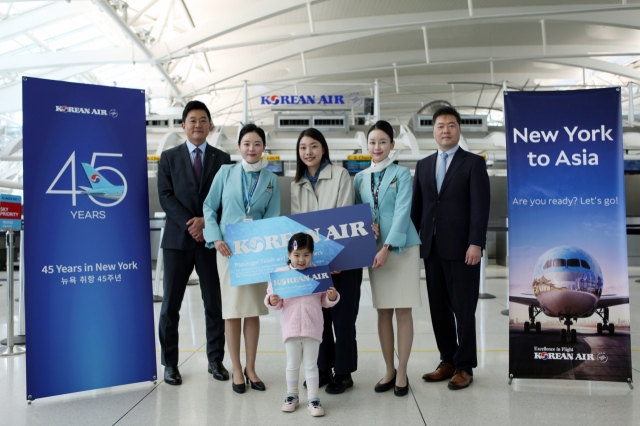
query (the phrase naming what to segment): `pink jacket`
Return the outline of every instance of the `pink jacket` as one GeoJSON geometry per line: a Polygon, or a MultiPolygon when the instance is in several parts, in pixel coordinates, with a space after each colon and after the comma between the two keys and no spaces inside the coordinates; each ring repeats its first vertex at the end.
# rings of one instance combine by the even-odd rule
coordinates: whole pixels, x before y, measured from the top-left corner
{"type": "MultiPolygon", "coordinates": [[[[329,308],[335,306],[341,298],[339,294],[335,301],[330,301],[325,293],[316,293],[309,295],[290,298],[282,299],[274,306],[270,305],[269,299],[273,292],[271,282],[269,282],[267,293],[264,302],[269,309],[283,310],[281,317],[281,323],[283,338],[283,342],[292,337],[310,337],[322,342],[323,324],[323,319],[322,308],[329,308]]],[[[294,269],[290,265],[276,270],[276,272],[284,271],[294,269]]]]}

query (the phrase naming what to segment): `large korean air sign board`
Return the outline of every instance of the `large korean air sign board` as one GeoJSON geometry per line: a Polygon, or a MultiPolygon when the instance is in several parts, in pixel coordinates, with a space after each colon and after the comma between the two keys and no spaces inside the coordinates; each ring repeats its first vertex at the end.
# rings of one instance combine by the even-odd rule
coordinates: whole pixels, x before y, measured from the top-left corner
{"type": "Polygon", "coordinates": [[[341,105],[358,106],[362,104],[362,99],[358,93],[352,93],[348,95],[330,95],[326,94],[320,95],[279,95],[275,94],[263,96],[260,97],[262,105],[341,105]]]}

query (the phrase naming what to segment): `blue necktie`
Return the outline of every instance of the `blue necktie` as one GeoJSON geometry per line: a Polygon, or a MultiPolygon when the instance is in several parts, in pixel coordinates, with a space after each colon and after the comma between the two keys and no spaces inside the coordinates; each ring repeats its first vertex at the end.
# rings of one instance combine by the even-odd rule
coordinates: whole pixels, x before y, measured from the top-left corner
{"type": "Polygon", "coordinates": [[[437,189],[438,193],[440,193],[440,191],[446,172],[446,163],[448,155],[446,152],[440,153],[441,161],[438,168],[436,177],[437,189]]]}

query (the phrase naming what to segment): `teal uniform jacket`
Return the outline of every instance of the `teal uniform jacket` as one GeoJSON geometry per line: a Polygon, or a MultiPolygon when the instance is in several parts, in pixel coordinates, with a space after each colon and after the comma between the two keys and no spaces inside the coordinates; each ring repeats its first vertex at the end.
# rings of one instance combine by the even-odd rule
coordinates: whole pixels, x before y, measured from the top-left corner
{"type": "MultiPolygon", "coordinates": [[[[399,249],[418,245],[422,243],[410,217],[412,198],[412,181],[409,169],[392,163],[386,168],[379,191],[379,225],[382,244],[388,244],[399,249]]],[[[354,182],[356,204],[369,203],[373,214],[374,202],[371,187],[371,179],[372,173],[359,172],[355,177],[354,182]]],[[[376,178],[375,189],[379,181],[376,178]]]]}
{"type": "MultiPolygon", "coordinates": [[[[234,165],[223,165],[215,176],[208,195],[204,202],[203,209],[205,223],[204,236],[207,248],[215,248],[214,241],[224,240],[226,224],[243,222],[246,215],[243,182],[243,165],[239,163],[234,165]],[[222,215],[218,221],[218,211],[222,206],[222,215]]],[[[259,180],[250,202],[250,216],[255,220],[277,217],[280,215],[280,190],[277,176],[268,170],[262,169],[259,173],[259,180]]]]}

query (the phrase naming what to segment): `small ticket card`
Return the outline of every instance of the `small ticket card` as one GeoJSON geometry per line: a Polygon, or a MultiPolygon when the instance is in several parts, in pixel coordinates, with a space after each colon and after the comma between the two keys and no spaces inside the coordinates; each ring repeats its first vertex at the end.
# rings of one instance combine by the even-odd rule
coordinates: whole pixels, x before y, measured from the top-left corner
{"type": "Polygon", "coordinates": [[[333,286],[329,266],[320,266],[304,269],[306,270],[290,270],[270,273],[270,279],[274,294],[277,294],[282,299],[295,297],[324,292],[333,286]]]}

